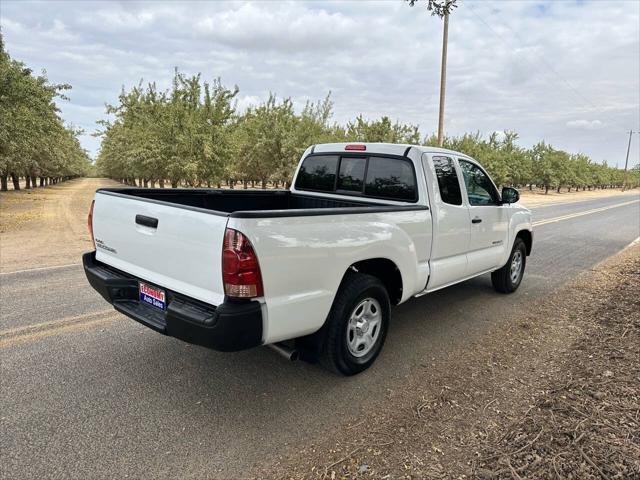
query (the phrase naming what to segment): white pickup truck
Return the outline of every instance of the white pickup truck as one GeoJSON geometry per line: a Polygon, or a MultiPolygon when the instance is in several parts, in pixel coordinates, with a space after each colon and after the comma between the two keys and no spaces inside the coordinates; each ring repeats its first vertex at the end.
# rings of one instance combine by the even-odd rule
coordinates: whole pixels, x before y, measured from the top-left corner
{"type": "Polygon", "coordinates": [[[489,272],[496,291],[510,293],[520,286],[533,238],[530,210],[516,204],[520,195],[514,188],[504,188],[500,194],[492,180],[475,160],[459,152],[423,146],[372,143],[346,144],[314,144],[303,153],[290,190],[238,190],[105,188],[97,190],[88,219],[96,250],[83,255],[84,268],[90,284],[118,311],[159,332],[196,344],[222,351],[234,351],[267,344],[290,358],[316,359],[334,371],[348,376],[369,368],[382,349],[390,319],[390,306],[489,272]]]}

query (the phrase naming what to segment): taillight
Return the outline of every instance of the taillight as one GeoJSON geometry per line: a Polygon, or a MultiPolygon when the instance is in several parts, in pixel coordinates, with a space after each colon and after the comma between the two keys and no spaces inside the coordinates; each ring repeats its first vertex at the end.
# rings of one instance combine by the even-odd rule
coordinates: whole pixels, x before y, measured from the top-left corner
{"type": "Polygon", "coordinates": [[[96,247],[93,231],[93,213],[95,201],[94,199],[91,204],[88,216],[88,228],[92,243],[94,247],[95,250],[96,247]]]}
{"type": "Polygon", "coordinates": [[[224,290],[227,296],[239,298],[250,298],[263,296],[263,288],[260,269],[257,257],[253,248],[250,242],[246,236],[240,232],[233,229],[227,228],[224,235],[222,258],[222,266],[224,290]]]}

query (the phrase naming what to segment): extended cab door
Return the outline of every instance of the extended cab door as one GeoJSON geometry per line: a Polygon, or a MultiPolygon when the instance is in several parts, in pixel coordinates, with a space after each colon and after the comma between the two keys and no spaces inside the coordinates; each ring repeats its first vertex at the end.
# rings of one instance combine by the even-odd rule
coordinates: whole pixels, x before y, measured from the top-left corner
{"type": "Polygon", "coordinates": [[[427,183],[432,197],[433,238],[430,265],[430,276],[426,291],[435,290],[459,281],[466,276],[467,268],[467,253],[469,245],[471,227],[467,205],[463,200],[460,176],[453,157],[445,155],[433,155],[430,162],[426,153],[422,159],[427,183]]]}
{"type": "Polygon", "coordinates": [[[508,241],[508,208],[501,206],[500,197],[497,189],[487,173],[477,164],[467,159],[458,158],[459,164],[464,181],[464,186],[471,230],[469,248],[467,256],[467,276],[473,275],[498,268],[505,255],[505,249],[509,248],[508,241]]]}

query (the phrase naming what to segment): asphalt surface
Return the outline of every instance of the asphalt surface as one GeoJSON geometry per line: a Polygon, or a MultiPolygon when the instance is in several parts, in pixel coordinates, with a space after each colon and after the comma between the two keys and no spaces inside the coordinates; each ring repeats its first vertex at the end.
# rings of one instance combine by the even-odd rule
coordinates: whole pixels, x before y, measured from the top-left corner
{"type": "Polygon", "coordinates": [[[393,309],[393,321],[385,348],[375,365],[363,375],[343,379],[306,363],[288,363],[267,348],[224,354],[189,345],[158,334],[114,312],[87,284],[80,265],[0,275],[0,357],[1,417],[0,471],[3,478],[171,478],[241,478],[249,475],[253,467],[275,461],[280,454],[328,434],[336,426],[355,423],[392,390],[402,388],[403,380],[430,359],[471,344],[490,325],[516,317],[531,301],[542,298],[583,271],[625,247],[640,235],[640,198],[636,196],[607,198],[533,208],[535,227],[533,254],[528,260],[525,278],[517,293],[507,296],[494,293],[487,275],[412,301],[393,309]]]}

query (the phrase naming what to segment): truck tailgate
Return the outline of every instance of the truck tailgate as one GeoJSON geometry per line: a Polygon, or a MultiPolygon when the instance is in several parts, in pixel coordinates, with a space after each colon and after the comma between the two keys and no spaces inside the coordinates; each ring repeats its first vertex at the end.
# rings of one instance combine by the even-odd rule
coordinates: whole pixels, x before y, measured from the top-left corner
{"type": "Polygon", "coordinates": [[[228,218],[210,211],[169,205],[125,195],[97,191],[93,214],[93,229],[96,246],[96,259],[99,261],[156,285],[217,306],[223,302],[224,294],[221,269],[223,237],[228,218]]]}

